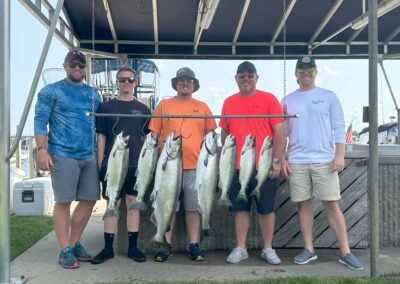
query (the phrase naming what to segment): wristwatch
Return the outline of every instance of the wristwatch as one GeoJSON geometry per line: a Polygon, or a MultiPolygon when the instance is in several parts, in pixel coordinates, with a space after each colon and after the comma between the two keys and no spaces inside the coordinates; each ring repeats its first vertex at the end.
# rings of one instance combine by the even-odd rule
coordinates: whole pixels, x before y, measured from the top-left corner
{"type": "Polygon", "coordinates": [[[274,158],[273,161],[273,163],[278,164],[278,165],[281,164],[281,159],[277,158],[274,158]]]}

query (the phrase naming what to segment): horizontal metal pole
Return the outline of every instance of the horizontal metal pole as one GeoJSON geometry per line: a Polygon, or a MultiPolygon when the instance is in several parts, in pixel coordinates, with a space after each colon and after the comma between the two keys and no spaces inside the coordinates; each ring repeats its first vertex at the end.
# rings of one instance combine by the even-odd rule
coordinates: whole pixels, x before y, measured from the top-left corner
{"type": "Polygon", "coordinates": [[[87,112],[86,114],[87,116],[104,117],[112,117],[135,118],[180,118],[191,119],[222,118],[231,118],[235,119],[242,118],[252,119],[257,118],[299,118],[299,114],[289,115],[159,115],[131,114],[103,113],[99,113],[87,112]]]}

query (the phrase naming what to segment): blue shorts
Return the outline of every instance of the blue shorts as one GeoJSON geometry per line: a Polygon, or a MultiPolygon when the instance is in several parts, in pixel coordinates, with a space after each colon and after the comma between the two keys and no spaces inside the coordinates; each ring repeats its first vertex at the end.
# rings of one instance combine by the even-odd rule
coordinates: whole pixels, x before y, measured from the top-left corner
{"type": "Polygon", "coordinates": [[[257,208],[257,212],[261,215],[267,215],[274,212],[274,201],[276,193],[276,186],[277,182],[276,179],[267,179],[262,186],[260,192],[261,193],[260,200],[258,200],[253,196],[248,196],[255,188],[257,184],[257,180],[255,178],[257,172],[254,173],[246,189],[246,195],[248,198],[247,202],[243,200],[236,201],[236,198],[240,190],[241,186],[239,182],[239,173],[238,169],[235,173],[231,186],[229,190],[229,197],[232,203],[232,207],[230,207],[230,211],[234,212],[243,211],[250,211],[253,198],[255,199],[256,204],[257,208]]]}
{"type": "MultiPolygon", "coordinates": [[[[122,188],[120,193],[119,198],[124,198],[126,194],[127,195],[137,196],[138,192],[134,190],[134,188],[136,181],[136,175],[135,177],[136,168],[134,169],[129,168],[125,179],[125,182],[122,188]]],[[[102,184],[102,197],[107,200],[109,199],[107,195],[106,194],[107,181],[104,181],[104,180],[106,173],[106,167],[102,167],[100,171],[100,180],[102,184]]]]}

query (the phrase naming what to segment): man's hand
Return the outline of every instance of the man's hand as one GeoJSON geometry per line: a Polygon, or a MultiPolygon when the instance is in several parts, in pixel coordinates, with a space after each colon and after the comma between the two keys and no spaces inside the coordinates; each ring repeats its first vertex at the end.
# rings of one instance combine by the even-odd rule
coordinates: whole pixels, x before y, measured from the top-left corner
{"type": "Polygon", "coordinates": [[[285,160],[287,159],[283,159],[282,161],[281,168],[282,176],[286,179],[288,179],[291,172],[291,168],[289,163],[285,160]]]}
{"type": "Polygon", "coordinates": [[[53,165],[52,159],[51,159],[50,155],[46,149],[39,149],[38,152],[37,156],[37,160],[38,168],[45,171],[49,171],[50,170],[50,166],[53,165]]]}
{"type": "Polygon", "coordinates": [[[335,157],[332,161],[330,167],[332,172],[341,172],[344,168],[344,159],[343,157],[339,157],[335,156],[335,157]]]}
{"type": "Polygon", "coordinates": [[[273,179],[279,176],[281,170],[281,166],[280,163],[277,163],[273,162],[271,168],[269,172],[269,178],[273,179]]]}

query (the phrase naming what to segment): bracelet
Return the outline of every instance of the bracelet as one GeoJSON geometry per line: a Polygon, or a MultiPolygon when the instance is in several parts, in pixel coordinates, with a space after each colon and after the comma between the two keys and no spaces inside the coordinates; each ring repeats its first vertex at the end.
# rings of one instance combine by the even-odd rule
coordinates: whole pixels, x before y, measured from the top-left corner
{"type": "Polygon", "coordinates": [[[43,149],[47,151],[47,148],[43,146],[44,147],[39,147],[38,146],[37,151],[39,151],[43,149]]]}

